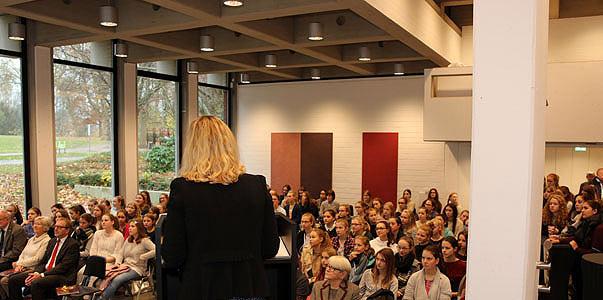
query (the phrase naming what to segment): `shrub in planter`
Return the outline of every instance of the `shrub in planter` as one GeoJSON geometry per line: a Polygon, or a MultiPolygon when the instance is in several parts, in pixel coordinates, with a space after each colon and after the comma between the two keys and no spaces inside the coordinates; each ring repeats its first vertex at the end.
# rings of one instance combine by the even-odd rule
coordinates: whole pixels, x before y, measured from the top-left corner
{"type": "Polygon", "coordinates": [[[146,171],[153,173],[163,173],[167,172],[174,171],[175,165],[175,151],[174,147],[175,143],[175,137],[171,137],[169,138],[163,138],[160,145],[154,147],[146,154],[145,159],[147,163],[146,171]]]}

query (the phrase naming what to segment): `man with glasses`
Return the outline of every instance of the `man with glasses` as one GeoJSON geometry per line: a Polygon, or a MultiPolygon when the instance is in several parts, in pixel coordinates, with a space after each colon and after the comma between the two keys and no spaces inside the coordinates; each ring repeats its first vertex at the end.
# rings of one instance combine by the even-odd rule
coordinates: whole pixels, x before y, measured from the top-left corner
{"type": "Polygon", "coordinates": [[[55,288],[61,286],[75,284],[79,258],[79,249],[78,242],[69,236],[71,228],[70,221],[64,218],[57,218],[54,229],[55,237],[49,241],[46,251],[39,265],[35,267],[34,272],[25,272],[14,275],[9,278],[9,299],[23,300],[22,293],[22,287],[29,287],[32,296],[32,300],[56,298],[55,288]]]}
{"type": "Polygon", "coordinates": [[[27,242],[27,236],[23,228],[19,225],[13,222],[12,221],[12,214],[6,211],[2,210],[0,212],[0,271],[8,270],[12,268],[12,263],[17,261],[27,242]]]}

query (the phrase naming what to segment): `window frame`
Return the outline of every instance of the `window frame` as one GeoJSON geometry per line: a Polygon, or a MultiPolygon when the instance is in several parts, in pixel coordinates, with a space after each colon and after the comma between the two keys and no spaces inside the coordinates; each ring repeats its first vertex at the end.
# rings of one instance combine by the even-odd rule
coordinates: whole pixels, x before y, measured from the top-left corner
{"type": "MultiPolygon", "coordinates": [[[[233,99],[232,96],[232,73],[226,73],[227,78],[226,81],[227,86],[212,84],[204,83],[197,81],[197,89],[200,87],[206,87],[220,89],[226,91],[227,95],[226,100],[224,104],[224,110],[225,108],[224,115],[226,120],[225,124],[226,123],[230,128],[232,124],[232,114],[231,116],[233,99]]],[[[197,95],[197,103],[199,103],[199,95],[197,95]]],[[[199,108],[197,113],[199,113],[199,108]]]]}

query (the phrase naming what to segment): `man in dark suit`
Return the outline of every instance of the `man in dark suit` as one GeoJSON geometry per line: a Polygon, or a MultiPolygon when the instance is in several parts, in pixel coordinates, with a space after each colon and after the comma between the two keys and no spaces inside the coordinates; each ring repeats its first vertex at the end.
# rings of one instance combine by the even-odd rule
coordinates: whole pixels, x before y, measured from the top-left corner
{"type": "Polygon", "coordinates": [[[79,249],[78,242],[69,236],[71,227],[70,221],[64,218],[57,218],[54,229],[55,237],[48,244],[45,254],[40,263],[34,270],[34,272],[25,272],[9,277],[9,299],[23,299],[22,294],[22,287],[26,286],[30,287],[32,298],[34,300],[56,297],[55,287],[75,284],[79,258],[79,249]]]}
{"type": "Polygon", "coordinates": [[[12,263],[18,260],[19,257],[27,242],[27,237],[23,228],[19,225],[13,222],[12,221],[12,216],[9,212],[2,210],[0,213],[0,271],[8,270],[12,268],[12,263]]]}

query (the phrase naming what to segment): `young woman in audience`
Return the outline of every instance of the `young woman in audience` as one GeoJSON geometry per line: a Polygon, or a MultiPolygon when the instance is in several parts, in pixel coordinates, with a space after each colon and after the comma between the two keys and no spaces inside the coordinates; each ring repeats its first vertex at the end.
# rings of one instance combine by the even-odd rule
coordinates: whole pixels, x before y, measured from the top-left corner
{"type": "Polygon", "coordinates": [[[74,205],[70,207],[69,206],[68,212],[72,222],[72,226],[75,228],[79,227],[79,222],[80,216],[84,214],[85,210],[83,206],[78,204],[79,205],[74,205]]]}
{"type": "Polygon", "coordinates": [[[387,220],[390,218],[395,216],[394,205],[390,202],[385,202],[383,205],[382,213],[382,217],[386,220],[387,220]]]}
{"type": "Polygon", "coordinates": [[[352,251],[354,247],[354,240],[350,233],[349,224],[346,218],[341,218],[336,220],[335,224],[337,236],[332,238],[332,244],[338,255],[348,257],[352,251]]]}
{"type": "Polygon", "coordinates": [[[442,205],[439,199],[439,194],[436,188],[431,188],[429,191],[428,196],[426,200],[431,200],[433,204],[434,208],[434,211],[439,214],[442,210],[442,205]]]}
{"type": "Polygon", "coordinates": [[[362,195],[362,202],[364,202],[368,207],[372,207],[372,201],[371,192],[369,190],[365,190],[362,195]]]}
{"type": "Polygon", "coordinates": [[[122,209],[117,212],[116,215],[118,222],[118,229],[122,234],[125,240],[126,239],[127,239],[129,235],[129,221],[131,221],[127,218],[127,214],[126,211],[122,209]]]}
{"type": "Polygon", "coordinates": [[[127,203],[126,207],[127,217],[129,220],[135,219],[139,219],[141,217],[139,208],[138,207],[135,202],[130,202],[131,203],[127,203]]]}
{"type": "MultiPolygon", "coordinates": [[[[458,194],[459,193],[453,192],[451,194],[450,192],[448,199],[447,204],[451,204],[457,207],[457,212],[463,210],[461,206],[458,194]]],[[[443,211],[442,213],[444,213],[443,211]]]]}
{"type": "Polygon", "coordinates": [[[380,289],[389,289],[395,296],[398,290],[398,281],[395,275],[395,263],[394,252],[389,248],[384,248],[376,253],[375,265],[370,269],[364,272],[360,282],[360,295],[362,300],[366,300],[370,296],[380,289]]]}
{"type": "Polygon", "coordinates": [[[145,195],[141,192],[135,196],[135,198],[134,202],[138,208],[138,212],[139,211],[141,215],[147,214],[150,207],[147,203],[147,199],[145,195]]]}
{"type": "Polygon", "coordinates": [[[93,239],[90,251],[90,256],[100,256],[106,258],[107,267],[109,267],[116,263],[121,261],[121,252],[120,250],[124,242],[123,234],[118,229],[118,221],[116,217],[106,212],[101,218],[102,229],[95,232],[93,236],[93,239]]]}
{"type": "Polygon", "coordinates": [[[466,231],[462,231],[464,232],[460,232],[457,236],[458,245],[459,245],[456,255],[459,259],[466,261],[467,261],[467,254],[468,236],[468,232],[466,231]]]}
{"type": "Polygon", "coordinates": [[[309,278],[310,282],[314,282],[315,278],[318,274],[320,270],[320,261],[322,252],[328,247],[332,247],[331,243],[331,239],[325,231],[321,229],[314,228],[310,234],[310,240],[309,244],[305,246],[302,250],[301,256],[302,268],[302,272],[309,278]]]}
{"type": "Polygon", "coordinates": [[[370,232],[370,227],[368,223],[363,217],[359,216],[356,216],[352,218],[351,223],[351,233],[353,237],[364,236],[366,236],[369,240],[372,239],[372,235],[370,232]]]}
{"type": "Polygon", "coordinates": [[[362,276],[365,271],[373,267],[375,260],[374,254],[374,250],[370,246],[369,239],[365,236],[357,236],[354,240],[354,250],[350,255],[349,259],[351,263],[353,268],[352,275],[350,281],[355,284],[359,284],[362,276]]]}
{"type": "Polygon", "coordinates": [[[432,229],[429,225],[425,224],[426,225],[419,226],[417,230],[417,232],[415,236],[415,254],[417,258],[421,257],[423,249],[430,245],[432,230],[432,229]]]}
{"type": "MultiPolygon", "coordinates": [[[[54,228],[54,226],[59,218],[63,218],[67,220],[72,224],[71,221],[69,213],[64,209],[59,209],[58,211],[57,209],[54,215],[53,224],[52,228],[54,228]]],[[[73,225],[72,228],[73,230],[73,225]]],[[[52,237],[54,237],[53,235],[52,237]]]]}
{"type": "Polygon", "coordinates": [[[294,191],[289,191],[286,196],[287,203],[284,208],[287,214],[288,218],[297,224],[299,224],[299,223],[301,219],[301,209],[294,191]]]}
{"type": "Polygon", "coordinates": [[[395,255],[396,269],[397,278],[398,282],[398,291],[396,295],[397,298],[401,298],[404,294],[404,290],[411,275],[416,272],[420,270],[420,264],[415,255],[414,243],[413,239],[407,236],[401,237],[398,242],[399,250],[395,255]]]}
{"type": "Polygon", "coordinates": [[[15,204],[9,204],[6,208],[5,210],[11,214],[14,222],[20,225],[23,224],[23,216],[20,211],[19,207],[15,204]]]}
{"type": "Polygon", "coordinates": [[[351,266],[349,261],[345,257],[339,256],[333,256],[329,258],[324,281],[316,282],[313,286],[310,300],[319,300],[330,299],[338,300],[359,299],[359,288],[354,284],[348,282],[348,278],[351,271],[351,266]]]}
{"type": "Polygon", "coordinates": [[[154,243],[156,242],[156,233],[155,228],[156,230],[155,223],[156,225],[157,216],[149,213],[144,216],[142,222],[143,220],[143,227],[144,225],[146,235],[148,236],[150,240],[154,243]]]}
{"type": "Polygon", "coordinates": [[[86,204],[86,208],[88,213],[92,214],[95,206],[98,205],[98,200],[94,199],[89,199],[86,204]]]}
{"type": "Polygon", "coordinates": [[[370,241],[370,245],[377,254],[381,249],[386,248],[391,248],[393,252],[398,252],[397,245],[390,231],[388,222],[384,220],[379,220],[376,225],[377,237],[370,241]]]}
{"type": "Polygon", "coordinates": [[[429,220],[427,211],[425,207],[420,207],[417,211],[417,216],[418,218],[416,222],[415,221],[416,225],[417,228],[423,225],[426,225],[429,220]]]}
{"type": "Polygon", "coordinates": [[[167,206],[169,202],[169,195],[165,193],[161,193],[159,197],[159,204],[163,210],[167,210],[167,206]]]}
{"type": "Polygon", "coordinates": [[[366,221],[368,217],[367,214],[368,213],[367,211],[369,207],[366,203],[362,201],[358,201],[354,206],[355,212],[355,216],[358,216],[364,218],[366,221]]]}
{"type": "Polygon", "coordinates": [[[415,237],[417,229],[416,223],[414,219],[414,214],[408,209],[406,209],[401,212],[400,218],[402,225],[402,230],[404,235],[409,236],[413,238],[415,237]]]}
{"type": "Polygon", "coordinates": [[[376,209],[371,207],[371,208],[368,209],[368,223],[370,228],[370,232],[373,237],[377,236],[376,231],[376,224],[380,217],[376,209]]]}
{"type": "Polygon", "coordinates": [[[56,212],[61,209],[64,209],[64,206],[60,203],[56,203],[51,206],[51,216],[54,218],[56,212]]]}
{"type": "Polygon", "coordinates": [[[440,246],[444,238],[444,234],[443,229],[444,231],[443,221],[440,219],[436,217],[427,224],[432,228],[432,233],[430,241],[430,244],[440,246]]]}
{"type": "Polygon", "coordinates": [[[111,210],[112,214],[116,214],[118,210],[125,209],[125,200],[123,196],[119,195],[113,198],[113,203],[112,208],[111,210]]]}
{"type": "Polygon", "coordinates": [[[329,209],[323,212],[323,224],[322,228],[331,238],[336,236],[337,235],[335,227],[336,214],[334,210],[329,209]]]}
{"type": "Polygon", "coordinates": [[[441,260],[441,253],[438,247],[431,245],[423,250],[421,254],[421,259],[423,268],[419,271],[411,275],[407,283],[403,300],[450,300],[452,294],[450,280],[439,270],[438,266],[441,260]]]}
{"type": "Polygon", "coordinates": [[[372,199],[372,208],[374,208],[379,216],[382,216],[383,206],[382,199],[378,197],[376,197],[372,199]]]}
{"type": "Polygon", "coordinates": [[[427,199],[425,200],[424,200],[421,207],[425,209],[427,217],[427,219],[431,220],[432,219],[438,214],[435,210],[435,208],[433,200],[427,199]]]}
{"type": "Polygon", "coordinates": [[[456,205],[448,203],[444,208],[444,212],[442,216],[444,220],[444,224],[447,229],[454,235],[452,236],[457,236],[460,232],[464,230],[464,226],[461,220],[458,219],[458,211],[456,205]]]}
{"type": "MultiPolygon", "coordinates": [[[[19,256],[17,261],[12,263],[12,267],[16,273],[31,271],[40,263],[45,253],[50,238],[47,233],[50,228],[51,220],[47,217],[39,216],[34,219],[33,224],[34,236],[28,240],[20,255],[19,256]]],[[[4,292],[5,292],[4,296],[8,296],[8,282],[9,276],[4,276],[0,281],[4,292]]]]}
{"type": "Polygon", "coordinates": [[[92,238],[96,229],[95,230],[94,223],[94,218],[89,213],[85,213],[80,216],[78,227],[71,233],[71,237],[77,240],[79,244],[80,255],[80,259],[79,268],[81,268],[85,263],[90,254],[90,250],[92,245],[92,238]]]}
{"type": "Polygon", "coordinates": [[[319,210],[317,206],[311,201],[310,193],[308,191],[304,191],[301,193],[300,208],[300,220],[302,215],[305,213],[310,213],[315,217],[313,218],[318,218],[319,216],[319,210]]]}
{"type": "Polygon", "coordinates": [[[34,221],[36,217],[42,216],[40,209],[36,207],[33,207],[28,210],[27,219],[24,223],[25,223],[23,227],[24,231],[25,231],[28,238],[32,238],[35,234],[33,228],[34,221]]]}
{"type": "Polygon", "coordinates": [[[573,208],[574,196],[571,192],[568,186],[560,186],[559,190],[560,189],[563,195],[566,205],[568,212],[573,208]]]}
{"type": "Polygon", "coordinates": [[[130,221],[129,228],[130,235],[119,250],[121,259],[113,266],[108,271],[108,279],[110,283],[103,282],[106,287],[102,292],[101,299],[112,299],[118,287],[134,279],[139,278],[147,273],[147,261],[155,256],[155,246],[146,235],[144,227],[140,221],[130,221]]]}
{"type": "Polygon", "coordinates": [[[332,247],[328,247],[322,251],[321,256],[321,265],[320,270],[318,274],[315,279],[315,281],[318,281],[326,279],[325,278],[326,269],[328,265],[328,260],[330,257],[338,255],[336,250],[332,247]]]}
{"type": "Polygon", "coordinates": [[[392,235],[394,242],[399,240],[403,235],[404,237],[404,233],[402,229],[402,223],[399,217],[392,217],[386,220],[388,221],[390,227],[390,231],[392,235]]]}
{"type": "Polygon", "coordinates": [[[443,261],[444,263],[442,272],[449,278],[451,286],[452,294],[452,298],[455,300],[459,292],[459,286],[462,279],[466,273],[466,262],[456,257],[456,254],[458,250],[458,244],[457,240],[453,237],[446,237],[442,242],[441,248],[442,250],[443,261]]]}
{"type": "Polygon", "coordinates": [[[567,208],[565,204],[565,200],[562,195],[558,194],[551,194],[545,206],[542,210],[542,226],[541,233],[543,241],[550,236],[560,234],[566,228],[568,220],[568,215],[567,208]]]}
{"type": "Polygon", "coordinates": [[[402,196],[398,201],[398,205],[396,213],[398,216],[404,209],[408,209],[414,216],[415,212],[415,205],[411,198],[412,194],[411,190],[406,188],[403,192],[402,196]]]}
{"type": "Polygon", "coordinates": [[[106,208],[103,204],[99,204],[95,206],[92,212],[92,214],[95,219],[95,224],[96,230],[101,230],[102,228],[102,216],[108,213],[106,210],[106,208]]]}
{"type": "Polygon", "coordinates": [[[577,195],[574,202],[574,206],[572,211],[570,214],[570,225],[575,228],[576,228],[581,221],[582,217],[581,210],[582,212],[582,208],[584,201],[582,195],[578,194],[580,195],[577,195]]]}

